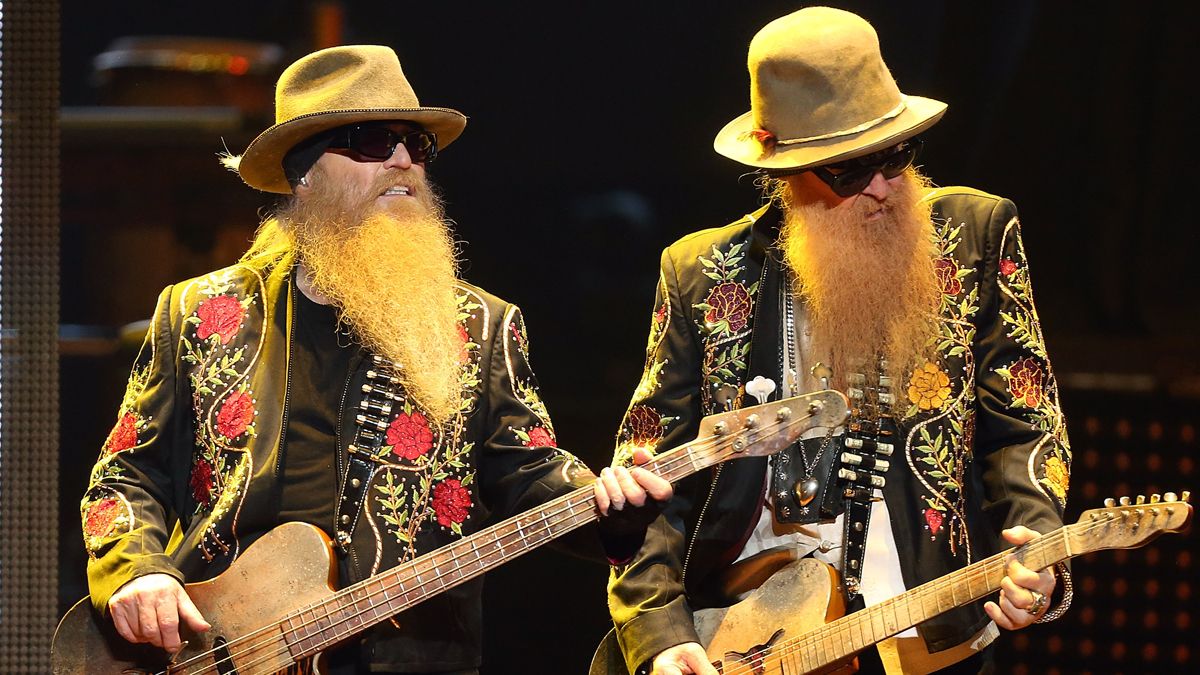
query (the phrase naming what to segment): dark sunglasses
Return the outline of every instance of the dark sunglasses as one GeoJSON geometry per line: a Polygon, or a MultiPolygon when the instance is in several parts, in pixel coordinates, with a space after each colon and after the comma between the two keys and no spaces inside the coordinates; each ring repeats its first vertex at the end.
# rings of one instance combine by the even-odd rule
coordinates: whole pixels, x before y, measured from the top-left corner
{"type": "Polygon", "coordinates": [[[435,132],[423,130],[415,130],[402,133],[398,133],[385,126],[377,125],[357,125],[340,128],[334,131],[331,141],[327,147],[348,149],[365,158],[376,160],[385,160],[391,157],[398,145],[403,144],[413,163],[423,164],[431,162],[437,157],[437,138],[435,132]]]}
{"type": "Polygon", "coordinates": [[[847,198],[860,193],[869,186],[876,173],[881,173],[886,180],[897,177],[914,163],[923,145],[921,139],[911,138],[891,148],[859,158],[811,169],[814,174],[829,186],[837,196],[847,198]]]}

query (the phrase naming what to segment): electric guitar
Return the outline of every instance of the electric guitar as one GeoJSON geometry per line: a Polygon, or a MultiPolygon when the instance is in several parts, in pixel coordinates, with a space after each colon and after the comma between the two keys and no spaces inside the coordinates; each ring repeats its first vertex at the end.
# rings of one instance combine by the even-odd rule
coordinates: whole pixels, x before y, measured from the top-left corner
{"type": "MultiPolygon", "coordinates": [[[[185,585],[186,591],[212,627],[206,633],[185,635],[186,645],[173,657],[157,647],[129,644],[118,635],[109,618],[98,616],[87,597],[74,606],[61,621],[52,643],[52,670],[57,675],[77,674],[96,675],[137,674],[240,675],[320,672],[323,651],[433,596],[480,575],[524,553],[599,518],[590,485],[494,525],[461,540],[338,591],[333,590],[337,570],[329,540],[319,528],[299,523],[282,524],[255,542],[224,573],[209,581],[185,585]]],[[[695,440],[657,456],[643,467],[672,482],[729,459],[773,454],[794,442],[809,428],[833,428],[845,422],[848,402],[839,392],[825,391],[704,417],[695,440]]]]}
{"type": "MultiPolygon", "coordinates": [[[[1140,547],[1166,532],[1180,532],[1188,526],[1193,511],[1186,491],[1180,498],[1172,493],[1130,503],[1128,498],[1106,500],[1105,507],[1084,512],[1078,522],[977,562],[860,611],[846,615],[836,570],[813,558],[789,559],[749,596],[731,607],[701,610],[694,613],[695,626],[709,658],[721,675],[799,675],[813,673],[854,673],[856,653],[946,611],[970,603],[998,591],[1010,554],[1031,569],[1039,570],[1076,556],[1099,550],[1140,547]]],[[[593,658],[589,675],[629,675],[613,631],[608,634],[593,658]]]]}

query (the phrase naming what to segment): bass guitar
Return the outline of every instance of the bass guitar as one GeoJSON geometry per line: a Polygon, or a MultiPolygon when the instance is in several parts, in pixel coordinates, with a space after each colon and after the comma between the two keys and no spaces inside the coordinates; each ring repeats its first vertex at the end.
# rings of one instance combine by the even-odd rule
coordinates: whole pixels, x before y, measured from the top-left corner
{"type": "MultiPolygon", "coordinates": [[[[127,643],[116,632],[109,618],[98,616],[87,597],[74,606],[61,621],[52,644],[52,671],[57,675],[77,674],[94,675],[138,674],[237,675],[322,672],[318,657],[331,647],[435,595],[460,584],[598,518],[590,485],[503,521],[459,541],[338,591],[333,590],[337,570],[330,542],[319,528],[299,523],[282,524],[254,543],[224,572],[212,580],[186,585],[185,589],[212,628],[203,634],[185,634],[186,645],[172,657],[159,648],[127,643]]],[[[695,440],[657,456],[643,467],[672,482],[732,458],[768,455],[785,448],[810,428],[833,428],[845,422],[848,403],[839,392],[824,391],[704,417],[695,440]]]]}

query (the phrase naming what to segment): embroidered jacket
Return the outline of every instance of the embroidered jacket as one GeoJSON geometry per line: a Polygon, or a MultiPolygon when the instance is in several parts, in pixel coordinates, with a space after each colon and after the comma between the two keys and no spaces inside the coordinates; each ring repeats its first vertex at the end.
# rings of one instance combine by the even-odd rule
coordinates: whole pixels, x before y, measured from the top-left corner
{"type": "MultiPolygon", "coordinates": [[[[287,425],[294,288],[290,259],[270,268],[240,264],[167,288],[161,295],[146,340],[134,366],[115,426],[104,445],[81,504],[92,603],[103,613],[113,592],[135,577],[161,572],[192,583],[221,573],[252,540],[275,525],[273,494],[280,479],[280,451],[287,425]]],[[[392,409],[385,445],[379,450],[380,467],[373,475],[343,571],[351,583],[471,534],[493,520],[520,512],[584,484],[592,474],[571,455],[556,448],[553,428],[528,363],[528,340],[519,309],[465,283],[458,287],[463,354],[460,413],[442,428],[432,427],[423,412],[406,398],[392,409]]],[[[453,670],[477,667],[480,659],[480,581],[475,579],[416,606],[402,617],[406,631],[386,622],[376,630],[380,639],[371,663],[392,670],[453,670]]],[[[347,375],[339,424],[338,472],[344,475],[365,368],[353,368],[347,375]]]]}
{"type": "MultiPolygon", "coordinates": [[[[1010,201],[965,188],[945,188],[930,193],[938,250],[936,269],[943,290],[937,333],[930,345],[938,356],[893,389],[903,445],[892,458],[885,493],[906,587],[912,588],[1002,549],[999,530],[1020,524],[1045,533],[1062,525],[1071,459],[1065,425],[1034,305],[1016,211],[1010,201]]],[[[700,417],[746,404],[744,384],[759,375],[781,383],[782,254],[774,248],[781,213],[768,206],[726,227],[698,232],[664,250],[644,373],[618,433],[616,462],[626,461],[633,448],[669,449],[695,438],[700,417]]],[[[680,482],[666,511],[650,529],[645,546],[628,565],[615,569],[610,584],[610,608],[631,673],[666,647],[697,640],[689,611],[720,603],[714,579],[740,552],[758,519],[766,487],[766,458],[746,458],[729,462],[680,482]]],[[[955,646],[982,629],[989,622],[979,603],[946,613],[919,626],[919,631],[933,652],[955,646]]]]}

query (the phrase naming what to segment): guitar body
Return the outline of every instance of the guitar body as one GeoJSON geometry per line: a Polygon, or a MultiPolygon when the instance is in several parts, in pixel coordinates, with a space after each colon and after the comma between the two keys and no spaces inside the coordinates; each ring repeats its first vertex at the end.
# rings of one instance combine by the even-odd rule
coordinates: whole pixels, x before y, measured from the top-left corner
{"type": "MultiPolygon", "coordinates": [[[[745,599],[730,607],[698,610],[693,616],[697,632],[710,660],[719,672],[726,672],[739,661],[758,660],[769,655],[775,643],[804,635],[842,616],[845,611],[844,601],[837,589],[838,581],[835,570],[827,564],[811,558],[803,558],[790,563],[775,571],[762,585],[748,594],[745,599]]],[[[588,675],[629,675],[615,636],[615,631],[610,631],[596,652],[588,675]]],[[[852,673],[855,669],[852,660],[835,662],[817,673],[852,673]]],[[[754,673],[775,673],[768,663],[763,669],[747,671],[754,673]]]]}
{"type": "MultiPolygon", "coordinates": [[[[188,585],[184,588],[212,628],[205,633],[184,635],[187,645],[174,661],[179,664],[199,655],[205,656],[187,672],[223,673],[320,673],[310,659],[298,664],[293,660],[277,625],[289,614],[332,595],[336,574],[330,542],[320,529],[304,523],[288,523],[272,530],[247,549],[226,572],[211,580],[188,585]],[[222,653],[221,643],[243,637],[265,627],[272,627],[250,641],[255,648],[234,646],[222,653]],[[213,652],[220,654],[235,651],[231,663],[217,664],[213,652]]],[[[129,644],[117,634],[110,618],[98,616],[87,597],[75,605],[60,622],[52,644],[52,672],[56,675],[106,675],[168,672],[169,659],[161,648],[129,644]]]]}
{"type": "MultiPolygon", "coordinates": [[[[694,615],[696,630],[711,662],[722,672],[739,662],[762,659],[771,654],[774,643],[804,635],[842,616],[845,612],[845,605],[837,589],[838,581],[835,569],[822,562],[811,558],[803,558],[783,567],[742,601],[730,607],[699,610],[694,615]]],[[[820,673],[854,672],[855,667],[845,662],[831,665],[820,673]]]]}

